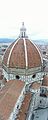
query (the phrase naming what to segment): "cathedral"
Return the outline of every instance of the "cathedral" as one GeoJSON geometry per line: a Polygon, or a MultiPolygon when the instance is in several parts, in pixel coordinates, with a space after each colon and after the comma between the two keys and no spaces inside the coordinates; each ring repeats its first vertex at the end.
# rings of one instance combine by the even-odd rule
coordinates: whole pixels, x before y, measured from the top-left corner
{"type": "Polygon", "coordinates": [[[4,77],[5,77],[7,81],[13,79],[11,80],[16,79],[22,80],[26,82],[41,81],[42,79],[43,71],[42,73],[43,67],[43,61],[40,53],[38,49],[35,45],[28,37],[26,34],[26,29],[24,25],[24,23],[22,23],[22,26],[20,30],[20,34],[18,38],[9,46],[5,53],[3,60],[3,69],[4,77]]]}
{"type": "Polygon", "coordinates": [[[28,36],[26,32],[26,29],[23,21],[22,26],[20,30],[20,33],[17,39],[9,46],[5,52],[3,59],[2,65],[4,78],[6,82],[4,87],[3,88],[2,92],[0,93],[2,97],[2,94],[4,94],[4,98],[2,98],[2,102],[0,104],[1,108],[0,106],[0,113],[2,120],[33,120],[34,116],[34,110],[38,109],[39,108],[43,108],[43,109],[48,107],[48,72],[45,71],[46,64],[45,59],[44,61],[40,53],[40,52],[37,47],[28,36]],[[6,114],[6,112],[3,107],[3,105],[6,108],[7,112],[6,114]],[[7,109],[6,107],[7,106],[7,109]],[[2,109],[3,108],[3,111],[2,109]]]}

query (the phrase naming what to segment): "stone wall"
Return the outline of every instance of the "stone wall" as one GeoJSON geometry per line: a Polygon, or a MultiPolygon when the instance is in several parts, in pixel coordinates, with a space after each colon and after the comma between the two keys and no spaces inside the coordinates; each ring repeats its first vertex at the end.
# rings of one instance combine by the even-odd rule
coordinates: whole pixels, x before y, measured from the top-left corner
{"type": "Polygon", "coordinates": [[[22,80],[28,82],[41,81],[43,77],[44,73],[42,72],[37,73],[33,73],[30,75],[18,75],[17,73],[15,74],[11,74],[10,72],[10,74],[6,71],[3,69],[3,71],[4,77],[8,80],[6,81],[11,80],[12,80],[16,79],[16,75],[20,76],[19,77],[19,80],[22,80]],[[32,76],[35,75],[35,77],[32,76]]]}

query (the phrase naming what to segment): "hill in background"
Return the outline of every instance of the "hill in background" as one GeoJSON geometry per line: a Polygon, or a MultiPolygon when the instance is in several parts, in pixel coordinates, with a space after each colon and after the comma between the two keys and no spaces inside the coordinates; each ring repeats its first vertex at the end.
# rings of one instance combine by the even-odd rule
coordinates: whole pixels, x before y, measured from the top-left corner
{"type": "MultiPolygon", "coordinates": [[[[44,45],[48,44],[48,39],[41,39],[39,40],[32,40],[34,43],[40,45],[38,44],[43,45],[44,45]]],[[[5,38],[0,38],[0,43],[10,43],[14,41],[15,41],[15,39],[5,38]]]]}

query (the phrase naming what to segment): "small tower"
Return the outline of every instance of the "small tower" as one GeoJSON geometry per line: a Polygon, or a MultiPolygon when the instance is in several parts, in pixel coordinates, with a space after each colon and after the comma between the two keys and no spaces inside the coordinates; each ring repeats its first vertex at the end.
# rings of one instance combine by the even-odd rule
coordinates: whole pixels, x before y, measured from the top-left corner
{"type": "Polygon", "coordinates": [[[27,37],[26,33],[26,29],[24,25],[24,22],[22,22],[22,26],[20,30],[20,38],[26,38],[27,37]]]}

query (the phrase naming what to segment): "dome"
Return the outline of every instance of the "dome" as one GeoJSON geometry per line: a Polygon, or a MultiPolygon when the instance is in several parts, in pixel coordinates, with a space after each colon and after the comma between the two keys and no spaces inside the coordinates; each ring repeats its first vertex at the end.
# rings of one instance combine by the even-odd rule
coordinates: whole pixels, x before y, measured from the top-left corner
{"type": "Polygon", "coordinates": [[[40,54],[37,48],[33,43],[31,40],[29,40],[26,34],[26,30],[24,26],[24,23],[22,27],[20,30],[20,34],[19,38],[12,43],[8,48],[5,53],[3,60],[3,65],[7,66],[9,68],[14,68],[19,69],[17,68],[22,69],[28,69],[33,68],[40,67],[42,63],[40,54]]]}
{"type": "Polygon", "coordinates": [[[12,43],[6,51],[6,52],[3,59],[3,64],[8,67],[12,68],[16,67],[17,68],[27,68],[25,67],[29,68],[33,68],[41,66],[41,58],[39,53],[37,49],[34,45],[30,40],[26,38],[21,38],[23,39],[20,38],[18,39],[13,43],[12,43]]]}

